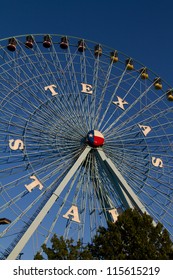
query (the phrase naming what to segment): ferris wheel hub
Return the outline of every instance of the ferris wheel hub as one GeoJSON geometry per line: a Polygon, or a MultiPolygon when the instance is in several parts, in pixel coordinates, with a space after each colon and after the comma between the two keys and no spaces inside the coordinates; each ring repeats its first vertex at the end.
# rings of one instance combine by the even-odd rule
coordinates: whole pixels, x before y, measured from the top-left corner
{"type": "Polygon", "coordinates": [[[104,143],[104,137],[102,133],[100,131],[96,130],[90,130],[87,135],[86,140],[86,142],[92,147],[96,147],[94,148],[102,146],[104,143]]]}

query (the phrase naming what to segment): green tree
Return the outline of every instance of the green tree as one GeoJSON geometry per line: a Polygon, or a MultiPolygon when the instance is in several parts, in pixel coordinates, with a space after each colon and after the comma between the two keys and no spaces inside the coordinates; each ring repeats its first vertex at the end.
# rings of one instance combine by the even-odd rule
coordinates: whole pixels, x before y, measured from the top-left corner
{"type": "Polygon", "coordinates": [[[89,245],[89,249],[91,252],[94,259],[99,259],[106,260],[110,259],[119,260],[138,260],[142,259],[149,260],[170,259],[173,252],[172,246],[173,246],[172,242],[167,231],[163,227],[159,222],[156,226],[153,223],[153,219],[149,215],[145,214],[140,215],[136,210],[128,209],[118,217],[117,223],[109,223],[107,229],[101,227],[98,231],[98,233],[95,237],[92,244],[89,245]]]}
{"type": "MultiPolygon", "coordinates": [[[[85,260],[92,259],[92,256],[90,252],[87,247],[83,248],[80,240],[78,241],[76,245],[74,245],[74,243],[73,239],[71,239],[63,240],[65,239],[61,236],[59,239],[56,234],[52,237],[51,242],[51,248],[49,247],[45,244],[42,245],[43,252],[46,257],[46,259],[51,260],[85,260]]],[[[42,260],[45,258],[39,253],[37,253],[34,258],[36,260],[42,260]]]]}
{"type": "MultiPolygon", "coordinates": [[[[75,246],[72,239],[68,240],[64,240],[63,237],[58,238],[55,234],[51,240],[51,249],[44,244],[42,247],[46,259],[55,260],[87,260],[91,259],[100,260],[138,260],[142,259],[149,260],[158,260],[173,259],[173,244],[167,232],[159,222],[157,225],[153,225],[153,220],[149,215],[145,214],[140,215],[136,210],[128,209],[119,216],[116,223],[108,222],[108,228],[100,227],[96,235],[93,240],[92,244],[88,244],[84,248],[79,240],[75,246]]],[[[34,259],[44,259],[41,254],[37,253],[34,259]]]]}

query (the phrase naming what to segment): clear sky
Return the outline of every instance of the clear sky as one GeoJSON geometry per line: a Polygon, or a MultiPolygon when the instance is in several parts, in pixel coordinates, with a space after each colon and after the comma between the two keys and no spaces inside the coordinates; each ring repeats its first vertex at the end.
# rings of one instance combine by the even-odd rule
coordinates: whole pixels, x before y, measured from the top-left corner
{"type": "Polygon", "coordinates": [[[169,0],[114,0],[88,0],[84,1],[74,0],[7,0],[9,1],[0,0],[0,36],[1,38],[24,34],[45,33],[61,34],[79,37],[98,42],[123,52],[128,55],[141,62],[164,79],[173,87],[173,7],[173,1],[169,0]]]}

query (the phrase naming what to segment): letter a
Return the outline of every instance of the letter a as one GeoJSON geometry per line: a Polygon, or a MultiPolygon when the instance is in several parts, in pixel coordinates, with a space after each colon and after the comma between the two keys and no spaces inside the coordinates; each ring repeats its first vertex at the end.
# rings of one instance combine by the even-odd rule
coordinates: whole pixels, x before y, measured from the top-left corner
{"type": "Polygon", "coordinates": [[[146,135],[151,131],[151,127],[150,126],[146,126],[142,125],[139,124],[140,129],[141,128],[144,135],[144,136],[148,136],[146,135]]]}
{"type": "Polygon", "coordinates": [[[111,214],[113,221],[114,224],[116,222],[119,215],[117,209],[116,208],[112,209],[108,210],[108,212],[111,214]]]}
{"type": "Polygon", "coordinates": [[[71,207],[68,211],[67,211],[65,215],[62,216],[67,219],[71,218],[71,220],[76,222],[79,223],[80,223],[78,211],[78,207],[74,205],[72,206],[71,207]]]}

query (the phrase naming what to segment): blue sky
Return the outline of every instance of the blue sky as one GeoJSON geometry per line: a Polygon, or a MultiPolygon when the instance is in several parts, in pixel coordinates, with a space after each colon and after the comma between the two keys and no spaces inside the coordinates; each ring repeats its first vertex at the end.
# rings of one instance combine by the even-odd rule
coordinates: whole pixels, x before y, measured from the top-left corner
{"type": "Polygon", "coordinates": [[[31,0],[27,1],[23,0],[13,0],[1,1],[0,32],[0,38],[4,38],[21,34],[48,33],[61,34],[79,37],[95,41],[121,51],[139,61],[155,72],[165,80],[173,87],[173,56],[172,52],[173,48],[173,18],[172,14],[173,8],[173,2],[170,0],[160,1],[162,0],[147,0],[143,1],[139,0],[123,0],[119,1],[113,0],[100,1],[96,0],[78,1],[80,0],[31,0]]]}

